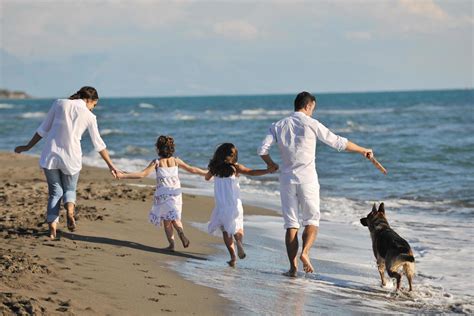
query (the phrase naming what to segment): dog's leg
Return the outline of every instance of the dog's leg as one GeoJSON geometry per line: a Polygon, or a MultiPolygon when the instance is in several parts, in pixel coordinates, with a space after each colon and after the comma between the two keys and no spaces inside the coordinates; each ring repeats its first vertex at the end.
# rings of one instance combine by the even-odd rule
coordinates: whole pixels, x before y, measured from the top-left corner
{"type": "Polygon", "coordinates": [[[384,276],[385,268],[385,264],[383,259],[382,258],[378,258],[377,261],[378,270],[380,275],[382,286],[385,286],[386,284],[384,276]]]}
{"type": "Polygon", "coordinates": [[[412,291],[412,282],[414,274],[414,264],[412,263],[405,263],[403,267],[404,271],[405,274],[408,280],[409,286],[409,291],[412,291]]]}
{"type": "Polygon", "coordinates": [[[388,275],[392,278],[396,278],[397,284],[397,292],[400,288],[401,278],[401,274],[396,271],[394,271],[389,268],[388,270],[387,268],[388,275]]]}

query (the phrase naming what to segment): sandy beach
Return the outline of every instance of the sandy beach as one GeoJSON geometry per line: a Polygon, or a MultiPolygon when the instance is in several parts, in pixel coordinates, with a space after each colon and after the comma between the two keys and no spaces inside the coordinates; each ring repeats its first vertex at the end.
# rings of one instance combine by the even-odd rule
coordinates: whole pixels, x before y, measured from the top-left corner
{"type": "MultiPolygon", "coordinates": [[[[192,227],[189,222],[207,222],[213,206],[213,198],[190,195],[184,195],[183,219],[186,233],[191,241],[190,247],[184,251],[181,244],[177,242],[177,251],[173,253],[163,250],[167,243],[164,233],[147,222],[147,216],[151,202],[154,181],[150,179],[131,181],[113,180],[107,170],[91,167],[84,167],[81,173],[78,187],[77,230],[73,233],[66,232],[64,212],[62,210],[60,241],[52,241],[47,238],[47,224],[43,221],[47,196],[47,186],[36,157],[6,153],[0,153],[0,192],[0,301],[0,310],[3,314],[20,313],[53,314],[57,313],[78,314],[142,315],[164,313],[212,315],[237,311],[238,307],[224,298],[215,290],[195,284],[184,279],[170,268],[175,262],[192,259],[206,260],[206,256],[216,251],[212,245],[222,241],[192,227]]],[[[275,215],[270,211],[253,207],[246,207],[246,214],[261,215],[275,215]]],[[[202,277],[207,278],[204,271],[202,277]]]]}

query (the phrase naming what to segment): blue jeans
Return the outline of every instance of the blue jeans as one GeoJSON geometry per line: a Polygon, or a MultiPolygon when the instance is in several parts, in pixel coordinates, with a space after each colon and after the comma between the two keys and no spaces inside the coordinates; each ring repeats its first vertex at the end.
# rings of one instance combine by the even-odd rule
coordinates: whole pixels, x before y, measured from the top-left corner
{"type": "Polygon", "coordinates": [[[71,203],[76,204],[76,189],[79,176],[79,172],[73,175],[68,175],[64,173],[58,169],[43,169],[45,174],[48,186],[47,222],[49,223],[58,222],[61,202],[62,199],[65,206],[66,203],[71,203]]]}

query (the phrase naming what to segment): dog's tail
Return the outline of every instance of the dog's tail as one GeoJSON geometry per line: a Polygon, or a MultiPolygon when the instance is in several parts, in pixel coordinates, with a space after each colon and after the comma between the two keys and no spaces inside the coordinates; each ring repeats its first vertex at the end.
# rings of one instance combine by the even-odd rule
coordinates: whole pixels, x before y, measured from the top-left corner
{"type": "Polygon", "coordinates": [[[415,262],[415,258],[411,255],[407,254],[400,254],[398,258],[400,261],[411,262],[415,262]]]}

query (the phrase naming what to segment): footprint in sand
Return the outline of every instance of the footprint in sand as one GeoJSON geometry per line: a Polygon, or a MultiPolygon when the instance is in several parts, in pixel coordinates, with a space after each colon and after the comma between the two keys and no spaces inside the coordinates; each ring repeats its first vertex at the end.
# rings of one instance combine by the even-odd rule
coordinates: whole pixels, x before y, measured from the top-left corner
{"type": "Polygon", "coordinates": [[[162,284],[158,284],[160,285],[155,285],[156,287],[161,288],[170,288],[170,286],[162,284]]]}
{"type": "Polygon", "coordinates": [[[159,302],[159,299],[157,298],[148,298],[149,301],[158,302],[159,302]]]}

